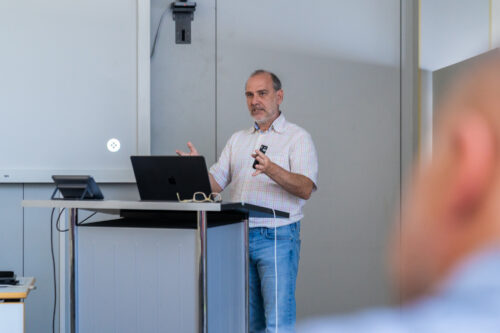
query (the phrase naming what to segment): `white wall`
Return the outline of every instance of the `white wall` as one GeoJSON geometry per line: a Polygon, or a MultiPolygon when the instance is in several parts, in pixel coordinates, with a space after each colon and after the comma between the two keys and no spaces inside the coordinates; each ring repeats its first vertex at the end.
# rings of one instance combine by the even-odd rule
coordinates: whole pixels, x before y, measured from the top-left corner
{"type": "Polygon", "coordinates": [[[243,90],[248,75],[258,67],[275,71],[282,80],[285,96],[282,109],[287,119],[302,126],[311,133],[319,155],[319,189],[306,204],[302,228],[302,247],[297,290],[297,309],[299,318],[322,313],[340,312],[375,304],[387,304],[391,298],[389,283],[386,275],[385,258],[388,232],[392,226],[399,199],[401,157],[400,152],[400,6],[399,0],[317,1],[313,4],[318,10],[309,10],[311,4],[306,2],[291,6],[288,0],[267,1],[263,0],[241,3],[230,0],[218,0],[217,7],[218,26],[217,127],[217,148],[220,153],[230,135],[237,130],[251,126],[252,121],[246,108],[243,90]],[[260,23],[254,24],[257,16],[260,23]]]}
{"type": "Polygon", "coordinates": [[[0,182],[50,182],[53,174],[92,174],[98,181],[119,182],[132,182],[133,178],[129,156],[149,153],[149,53],[147,49],[149,37],[149,0],[131,0],[127,1],[107,0],[77,0],[69,2],[64,0],[38,1],[20,0],[16,1],[0,1],[0,41],[2,48],[0,55],[0,108],[2,116],[0,123],[2,162],[0,166],[0,182]],[[115,137],[121,141],[121,149],[113,154],[107,150],[107,141],[115,137]]]}
{"type": "Polygon", "coordinates": [[[485,52],[490,48],[490,38],[500,39],[500,0],[420,0],[421,9],[420,14],[420,38],[421,42],[420,57],[421,78],[420,83],[420,155],[423,161],[428,161],[432,153],[432,125],[434,116],[433,105],[433,89],[432,78],[433,72],[485,52]]]}
{"type": "Polygon", "coordinates": [[[420,28],[421,36],[420,67],[427,70],[433,71],[450,65],[487,51],[489,47],[489,31],[490,23],[489,16],[490,0],[421,0],[421,13],[420,28]]]}
{"type": "Polygon", "coordinates": [[[431,160],[432,155],[432,143],[433,135],[432,134],[433,124],[433,72],[426,70],[422,70],[420,74],[421,76],[421,148],[421,155],[422,161],[426,162],[431,160]]]}
{"type": "Polygon", "coordinates": [[[493,48],[500,47],[500,0],[491,0],[491,38],[492,46],[493,48]]]}

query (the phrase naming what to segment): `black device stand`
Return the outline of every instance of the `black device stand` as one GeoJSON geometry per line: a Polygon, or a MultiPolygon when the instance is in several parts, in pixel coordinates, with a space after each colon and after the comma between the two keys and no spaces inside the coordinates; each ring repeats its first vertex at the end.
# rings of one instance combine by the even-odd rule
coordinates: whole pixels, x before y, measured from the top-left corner
{"type": "Polygon", "coordinates": [[[56,186],[56,187],[51,197],[52,200],[56,200],[55,196],[58,190],[64,199],[77,200],[100,200],[104,199],[103,195],[93,178],[90,176],[58,176],[54,175],[52,177],[56,186]]]}

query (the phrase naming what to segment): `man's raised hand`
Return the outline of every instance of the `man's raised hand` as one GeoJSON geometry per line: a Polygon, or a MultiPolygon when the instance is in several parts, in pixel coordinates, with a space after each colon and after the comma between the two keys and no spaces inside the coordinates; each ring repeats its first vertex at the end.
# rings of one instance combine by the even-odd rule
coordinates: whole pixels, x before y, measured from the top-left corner
{"type": "Polygon", "coordinates": [[[178,150],[176,150],[176,153],[180,156],[199,156],[199,154],[197,150],[194,145],[190,142],[188,142],[187,145],[190,150],[190,152],[188,153],[178,150]]]}
{"type": "Polygon", "coordinates": [[[269,172],[275,167],[275,165],[265,154],[258,150],[254,150],[256,152],[250,155],[259,162],[259,163],[255,165],[255,167],[256,171],[252,174],[252,176],[256,176],[262,173],[263,173],[269,176],[269,172]]]}

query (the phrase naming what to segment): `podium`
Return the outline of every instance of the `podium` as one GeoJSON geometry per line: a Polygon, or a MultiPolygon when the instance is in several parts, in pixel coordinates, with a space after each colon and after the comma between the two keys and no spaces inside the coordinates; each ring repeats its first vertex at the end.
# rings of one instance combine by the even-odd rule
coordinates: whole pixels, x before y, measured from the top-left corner
{"type": "MultiPolygon", "coordinates": [[[[270,217],[274,215],[272,209],[244,203],[199,203],[123,201],[24,200],[23,207],[67,208],[68,212],[69,242],[68,248],[70,293],[69,302],[71,332],[172,332],[248,332],[248,217],[270,217]],[[82,224],[77,223],[79,209],[117,215],[118,219],[82,224]]],[[[276,218],[288,217],[289,213],[276,211],[276,218]]]]}

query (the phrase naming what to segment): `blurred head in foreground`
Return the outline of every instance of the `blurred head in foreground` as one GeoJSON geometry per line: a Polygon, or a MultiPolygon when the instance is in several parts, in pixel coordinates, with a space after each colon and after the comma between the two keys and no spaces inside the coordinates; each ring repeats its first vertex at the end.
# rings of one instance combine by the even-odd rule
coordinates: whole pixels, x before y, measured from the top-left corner
{"type": "Polygon", "coordinates": [[[443,102],[438,109],[434,130],[433,158],[430,162],[418,166],[405,197],[402,209],[402,219],[395,230],[391,255],[394,280],[398,285],[399,293],[403,304],[397,308],[378,309],[343,317],[318,319],[302,326],[301,332],[500,332],[500,55],[497,49],[480,57],[479,61],[471,65],[452,86],[443,102]]]}
{"type": "Polygon", "coordinates": [[[399,230],[402,239],[395,237],[393,266],[396,279],[400,284],[400,292],[404,301],[411,300],[423,295],[431,294],[438,289],[441,282],[468,256],[488,247],[500,245],[500,55],[497,49],[483,57],[482,61],[466,71],[450,90],[443,103],[438,110],[437,124],[434,129],[434,144],[432,161],[417,170],[402,210],[403,214],[399,230]]]}

